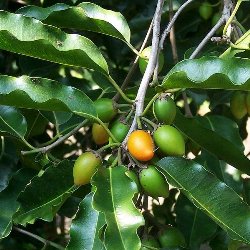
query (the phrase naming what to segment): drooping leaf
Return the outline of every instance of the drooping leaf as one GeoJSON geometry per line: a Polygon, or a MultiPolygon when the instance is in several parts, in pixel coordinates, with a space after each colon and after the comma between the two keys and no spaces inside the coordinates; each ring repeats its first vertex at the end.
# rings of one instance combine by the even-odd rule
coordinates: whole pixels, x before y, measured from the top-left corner
{"type": "Polygon", "coordinates": [[[162,170],[167,177],[170,184],[181,189],[182,192],[200,209],[204,212],[225,230],[226,230],[231,238],[242,241],[250,245],[250,207],[230,188],[224,183],[220,181],[212,174],[199,164],[193,161],[179,157],[166,157],[159,161],[157,164],[162,170]]]}
{"type": "Polygon", "coordinates": [[[93,193],[91,193],[85,197],[80,204],[79,207],[76,218],[73,220],[70,231],[70,241],[66,249],[69,250],[73,250],[77,249],[79,250],[83,249],[94,250],[100,249],[100,250],[104,249],[103,244],[99,238],[99,231],[105,223],[105,219],[103,214],[95,210],[92,205],[93,193]]]}
{"type": "Polygon", "coordinates": [[[120,166],[112,168],[100,168],[99,170],[92,179],[92,184],[97,188],[93,200],[93,205],[95,209],[103,213],[104,213],[107,225],[107,227],[105,231],[104,240],[105,247],[110,250],[116,250],[118,249],[123,250],[129,249],[140,250],[140,241],[137,232],[138,227],[144,223],[143,218],[139,211],[135,207],[132,201],[134,194],[138,192],[135,183],[131,182],[124,172],[127,170],[124,166],[120,166]]]}
{"type": "Polygon", "coordinates": [[[27,131],[27,123],[24,116],[22,115],[20,111],[12,107],[4,106],[0,105],[0,132],[3,133],[7,133],[13,136],[17,137],[24,138],[25,135],[27,131]]]}
{"type": "Polygon", "coordinates": [[[73,173],[72,175],[73,167],[73,163],[65,160],[56,166],[50,165],[40,177],[38,176],[32,179],[31,183],[27,186],[23,192],[19,195],[18,200],[20,203],[20,207],[14,217],[14,222],[20,224],[25,225],[28,223],[33,223],[37,218],[42,219],[46,221],[52,221],[53,218],[58,210],[64,202],[71,194],[74,188],[73,173]]]}
{"type": "Polygon", "coordinates": [[[209,129],[201,124],[196,118],[188,118],[183,116],[180,111],[178,111],[174,122],[174,125],[186,135],[203,148],[204,148],[211,153],[215,155],[220,159],[228,163],[234,167],[244,172],[245,173],[250,174],[250,161],[236,145],[232,143],[232,139],[228,140],[229,134],[225,136],[225,135],[214,132],[213,129],[209,129]]]}
{"type": "Polygon", "coordinates": [[[12,218],[15,213],[18,209],[20,205],[17,201],[17,198],[19,194],[25,187],[28,183],[34,176],[36,172],[36,171],[26,168],[24,168],[20,170],[11,178],[7,188],[0,193],[0,212],[1,210],[0,217],[0,239],[8,236],[11,231],[12,227],[12,218]]]}
{"type": "Polygon", "coordinates": [[[15,77],[0,75],[0,104],[14,106],[18,107],[38,109],[52,111],[70,111],[77,114],[84,116],[96,116],[95,107],[94,109],[93,103],[84,93],[79,90],[72,87],[63,85],[59,83],[48,79],[38,78],[29,78],[28,76],[24,76],[16,78],[15,77]]]}
{"type": "Polygon", "coordinates": [[[164,89],[187,88],[214,89],[250,90],[250,60],[241,58],[228,58],[224,59],[215,57],[203,57],[198,59],[187,59],[180,62],[174,66],[166,76],[163,81],[162,85],[160,87],[164,89]]]}
{"type": "Polygon", "coordinates": [[[106,62],[100,51],[92,41],[85,37],[75,34],[68,34],[55,27],[48,25],[46,25],[35,19],[18,14],[15,14],[4,11],[0,11],[0,47],[1,49],[28,56],[37,58],[65,65],[78,66],[95,70],[107,74],[108,72],[108,67],[106,62]]]}
{"type": "Polygon", "coordinates": [[[178,227],[184,234],[187,240],[188,247],[191,249],[196,250],[200,249],[200,245],[207,240],[211,238],[215,233],[217,229],[216,223],[208,216],[203,212],[192,204],[183,194],[180,194],[175,205],[176,221],[178,227]]]}
{"type": "Polygon", "coordinates": [[[120,13],[105,9],[93,3],[87,2],[83,2],[76,6],[71,6],[64,4],[59,3],[49,7],[45,8],[35,6],[31,6],[23,7],[16,12],[24,15],[35,18],[45,23],[54,25],[60,27],[67,28],[71,28],[81,30],[87,30],[104,34],[118,38],[129,43],[130,41],[130,30],[127,22],[125,18],[120,13]]]}

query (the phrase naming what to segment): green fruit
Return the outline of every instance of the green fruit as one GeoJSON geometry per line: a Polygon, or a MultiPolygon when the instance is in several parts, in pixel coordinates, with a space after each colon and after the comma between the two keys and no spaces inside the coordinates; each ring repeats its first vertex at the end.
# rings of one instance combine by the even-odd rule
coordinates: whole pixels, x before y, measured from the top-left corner
{"type": "Polygon", "coordinates": [[[199,8],[199,13],[202,18],[206,20],[207,20],[211,17],[213,10],[211,4],[208,2],[203,2],[201,6],[199,8]]]}
{"type": "Polygon", "coordinates": [[[147,167],[149,168],[144,169],[140,172],[139,177],[140,183],[145,192],[149,195],[154,198],[163,197],[165,198],[168,197],[169,193],[169,186],[163,174],[158,171],[153,165],[151,165],[147,167]]]}
{"type": "Polygon", "coordinates": [[[129,130],[129,126],[126,124],[122,122],[118,121],[116,122],[115,122],[113,126],[112,126],[110,130],[111,132],[114,136],[118,142],[122,142],[125,138],[129,130]]]}
{"type": "Polygon", "coordinates": [[[175,103],[172,98],[168,97],[161,97],[155,101],[153,107],[153,112],[156,119],[160,122],[162,122],[166,124],[170,124],[174,121],[176,114],[176,107],[175,103]]]}
{"type": "Polygon", "coordinates": [[[167,155],[174,156],[181,156],[185,154],[185,143],[183,138],[180,132],[175,128],[169,125],[163,125],[158,128],[154,133],[153,137],[156,144],[163,153],[167,155]]]}
{"type": "Polygon", "coordinates": [[[231,112],[236,119],[242,119],[247,113],[248,112],[247,107],[247,95],[245,92],[241,91],[235,91],[232,96],[230,102],[230,108],[231,112]]]}
{"type": "Polygon", "coordinates": [[[100,98],[102,99],[99,99],[94,102],[94,106],[95,106],[98,117],[104,122],[108,122],[112,120],[117,113],[117,108],[116,110],[115,103],[111,100],[113,99],[104,98],[100,98]]]}
{"type": "Polygon", "coordinates": [[[183,235],[178,229],[173,227],[170,227],[165,230],[161,232],[160,232],[159,236],[159,240],[162,247],[167,247],[171,248],[180,247],[185,247],[186,243],[185,244],[185,239],[183,235]]]}
{"type": "Polygon", "coordinates": [[[92,177],[96,170],[101,164],[102,162],[100,157],[94,153],[92,152],[85,152],[79,156],[75,162],[73,169],[73,173],[74,181],[75,185],[84,185],[89,183],[92,177]]]}
{"type": "Polygon", "coordinates": [[[137,175],[134,171],[130,170],[129,170],[124,173],[137,185],[138,191],[140,190],[140,184],[139,179],[137,175]]]}
{"type": "Polygon", "coordinates": [[[94,123],[92,127],[92,137],[94,142],[98,145],[102,145],[108,142],[109,140],[109,135],[105,129],[100,125],[96,123],[94,123]]]}
{"type": "Polygon", "coordinates": [[[142,239],[141,244],[142,242],[142,246],[140,250],[149,250],[148,246],[149,247],[158,248],[160,247],[160,245],[156,239],[152,236],[148,236],[146,240],[146,238],[142,239]]]}
{"type": "MultiPolygon", "coordinates": [[[[139,67],[142,74],[144,74],[145,71],[148,63],[148,61],[152,48],[151,46],[150,46],[146,48],[141,52],[143,53],[141,53],[143,57],[148,58],[146,59],[140,57],[139,60],[139,67]]],[[[162,69],[164,64],[164,57],[162,52],[160,52],[159,55],[159,64],[158,71],[159,73],[162,69]]]]}

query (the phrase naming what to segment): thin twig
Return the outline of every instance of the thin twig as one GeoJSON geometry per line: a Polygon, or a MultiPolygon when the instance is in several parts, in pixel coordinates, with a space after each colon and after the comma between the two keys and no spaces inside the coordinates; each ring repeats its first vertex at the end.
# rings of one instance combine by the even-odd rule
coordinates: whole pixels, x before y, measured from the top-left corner
{"type": "Polygon", "coordinates": [[[56,243],[53,242],[45,239],[39,236],[27,231],[20,228],[14,227],[13,229],[16,231],[31,237],[41,242],[45,245],[50,245],[54,247],[55,248],[62,250],[66,249],[65,248],[56,243]]]}
{"type": "MultiPolygon", "coordinates": [[[[233,6],[232,0],[224,0],[224,5],[221,18],[220,18],[216,24],[204,38],[201,42],[197,47],[189,58],[190,59],[191,59],[195,58],[202,49],[212,37],[215,33],[222,25],[222,24],[227,22],[230,17],[233,6]]],[[[231,26],[228,27],[231,28],[231,26]]]]}
{"type": "MultiPolygon", "coordinates": [[[[120,88],[120,89],[124,91],[128,84],[131,79],[131,78],[134,73],[134,72],[136,69],[139,58],[139,56],[137,55],[127,75],[120,88]]],[[[139,53],[141,53],[145,47],[147,43],[149,38],[152,31],[153,23],[153,21],[152,21],[149,27],[146,35],[139,51],[139,53]]],[[[120,93],[118,91],[115,96],[113,98],[114,101],[118,101],[120,97],[120,93]]]]}
{"type": "Polygon", "coordinates": [[[60,144],[71,136],[78,132],[78,130],[84,126],[88,121],[89,120],[85,120],[82,122],[76,127],[71,131],[58,139],[58,140],[51,144],[50,145],[39,148],[35,148],[34,150],[26,151],[21,151],[21,154],[24,155],[36,153],[41,152],[41,153],[45,153],[49,151],[60,144]]]}
{"type": "Polygon", "coordinates": [[[164,43],[165,40],[170,31],[176,20],[180,14],[184,9],[187,6],[192,2],[193,2],[193,0],[189,0],[186,2],[181,6],[180,7],[177,11],[173,17],[173,18],[164,31],[161,37],[160,41],[160,45],[159,46],[161,51],[163,49],[164,43]]]}
{"type": "Polygon", "coordinates": [[[136,129],[137,123],[137,117],[140,117],[143,111],[144,105],[144,101],[146,93],[149,83],[154,71],[156,65],[159,46],[160,26],[161,16],[164,0],[158,0],[153,22],[153,32],[152,45],[152,49],[150,54],[148,63],[139,88],[137,94],[135,101],[135,102],[136,107],[135,114],[132,124],[126,137],[124,141],[123,142],[123,146],[125,147],[129,134],[136,129]]]}

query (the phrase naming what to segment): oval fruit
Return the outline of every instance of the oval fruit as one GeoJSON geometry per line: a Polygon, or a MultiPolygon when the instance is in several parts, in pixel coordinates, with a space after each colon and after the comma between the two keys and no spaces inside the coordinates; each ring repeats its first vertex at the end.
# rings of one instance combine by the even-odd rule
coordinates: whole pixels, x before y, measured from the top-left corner
{"type": "Polygon", "coordinates": [[[140,172],[139,177],[140,183],[145,192],[149,195],[154,198],[160,197],[164,197],[164,198],[168,197],[169,193],[169,186],[163,174],[158,171],[153,165],[151,165],[147,167],[149,168],[144,169],[140,172]]]}
{"type": "Polygon", "coordinates": [[[127,145],[129,153],[136,159],[142,161],[148,161],[152,159],[154,155],[154,145],[153,140],[150,134],[145,131],[141,130],[137,130],[135,131],[134,131],[129,135],[127,145]]]}
{"type": "MultiPolygon", "coordinates": [[[[148,63],[148,59],[149,59],[152,48],[151,46],[150,46],[146,48],[141,52],[143,53],[141,53],[143,57],[148,58],[146,59],[140,57],[139,60],[139,67],[142,74],[144,74],[145,71],[148,63]]],[[[164,64],[164,57],[162,52],[160,52],[159,55],[159,64],[158,71],[159,73],[162,69],[164,64]]]]}
{"type": "Polygon", "coordinates": [[[105,129],[100,125],[96,123],[94,123],[92,127],[92,137],[94,142],[98,145],[102,145],[108,142],[109,140],[109,135],[105,129]]]}
{"type": "Polygon", "coordinates": [[[164,125],[162,126],[161,126],[155,131],[153,136],[156,144],[163,153],[167,155],[176,156],[181,156],[185,154],[185,143],[183,138],[180,132],[175,128],[169,125],[164,125]]]}
{"type": "Polygon", "coordinates": [[[111,132],[118,142],[122,142],[125,138],[129,130],[129,126],[126,124],[120,121],[116,121],[118,122],[115,122],[113,126],[112,126],[110,130],[111,132]]]}
{"type": "Polygon", "coordinates": [[[159,240],[162,247],[168,248],[185,247],[186,244],[185,239],[183,235],[180,231],[180,230],[174,227],[170,227],[165,230],[161,232],[160,232],[159,236],[159,240]]]}
{"type": "Polygon", "coordinates": [[[94,106],[95,106],[98,117],[104,122],[108,122],[112,120],[117,113],[117,108],[116,110],[115,104],[112,99],[104,98],[100,98],[102,99],[99,99],[94,102],[94,106]]]}
{"type": "Polygon", "coordinates": [[[153,107],[153,111],[154,115],[157,120],[166,124],[170,124],[174,121],[176,114],[176,107],[175,103],[171,97],[161,97],[155,101],[153,107]]]}
{"type": "Polygon", "coordinates": [[[208,2],[203,2],[199,8],[199,13],[202,18],[206,20],[208,20],[211,16],[213,12],[213,10],[211,4],[208,2]]]}
{"type": "Polygon", "coordinates": [[[245,92],[241,91],[235,91],[232,96],[230,102],[230,108],[231,112],[236,119],[242,119],[247,113],[248,112],[247,107],[247,95],[245,92]]]}
{"type": "Polygon", "coordinates": [[[73,176],[75,185],[84,185],[89,183],[91,178],[95,172],[97,168],[101,165],[102,162],[99,156],[92,152],[85,152],[79,156],[75,162],[73,169],[73,176]]]}

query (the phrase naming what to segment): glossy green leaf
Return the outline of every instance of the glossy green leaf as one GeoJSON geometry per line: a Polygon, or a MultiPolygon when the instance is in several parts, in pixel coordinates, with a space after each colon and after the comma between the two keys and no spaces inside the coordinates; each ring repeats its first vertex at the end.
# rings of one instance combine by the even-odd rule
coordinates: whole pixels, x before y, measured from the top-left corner
{"type": "Polygon", "coordinates": [[[164,89],[187,88],[216,89],[221,89],[244,90],[250,90],[250,60],[241,58],[229,58],[225,59],[214,57],[203,57],[198,59],[187,59],[180,62],[174,66],[166,76],[163,81],[162,85],[160,87],[164,89]]]}
{"type": "Polygon", "coordinates": [[[79,207],[76,218],[72,222],[70,233],[70,241],[66,249],[69,250],[74,250],[76,249],[81,250],[85,249],[92,250],[100,250],[104,249],[103,244],[99,238],[99,230],[103,227],[105,223],[105,219],[103,214],[95,210],[92,205],[93,193],[91,193],[85,197],[80,204],[79,207]]]}
{"type": "Polygon", "coordinates": [[[27,186],[23,192],[19,195],[18,200],[20,203],[20,207],[14,217],[14,222],[20,224],[25,225],[28,223],[33,223],[37,218],[42,219],[46,221],[52,221],[56,213],[61,206],[64,202],[71,194],[74,188],[73,173],[73,163],[65,160],[58,165],[56,167],[52,165],[48,167],[40,177],[38,176],[32,179],[31,183],[27,186]]]}
{"type": "Polygon", "coordinates": [[[4,106],[0,106],[0,132],[9,134],[16,137],[24,138],[25,135],[27,131],[27,123],[24,116],[22,115],[20,111],[12,107],[4,106]]]}
{"type": "Polygon", "coordinates": [[[81,30],[87,30],[104,34],[118,38],[125,41],[129,43],[130,41],[130,30],[127,22],[125,18],[120,13],[105,9],[93,3],[87,2],[83,2],[76,6],[71,6],[64,4],[59,3],[54,5],[47,8],[43,8],[35,6],[30,6],[24,7],[18,10],[17,13],[20,13],[26,16],[32,17],[42,21],[42,22],[65,28],[71,28],[81,30]]]}
{"type": "Polygon", "coordinates": [[[66,65],[85,67],[91,69],[107,74],[108,72],[108,67],[106,62],[99,49],[95,45],[94,43],[87,38],[76,34],[68,34],[55,27],[48,25],[46,25],[35,19],[18,14],[15,14],[4,11],[0,11],[0,49],[6,50],[12,52],[53,62],[66,65]]]}
{"type": "Polygon", "coordinates": [[[199,145],[204,148],[211,153],[215,155],[220,159],[226,162],[245,173],[250,174],[250,161],[243,153],[235,143],[232,143],[231,139],[228,141],[228,135],[218,133],[213,131],[213,129],[209,129],[200,123],[198,119],[194,118],[188,118],[183,115],[180,111],[178,111],[174,123],[174,125],[188,137],[190,138],[199,145]]]}
{"type": "Polygon", "coordinates": [[[12,218],[15,213],[18,209],[20,205],[17,201],[17,198],[19,194],[25,187],[34,176],[36,172],[34,170],[26,168],[24,168],[20,170],[15,174],[14,174],[9,183],[7,188],[3,190],[0,194],[0,212],[1,210],[0,217],[0,239],[8,236],[11,231],[12,227],[12,218]]]}
{"type": "Polygon", "coordinates": [[[7,76],[0,75],[0,104],[13,106],[27,108],[38,109],[52,111],[70,111],[77,114],[87,117],[88,116],[96,116],[96,112],[93,103],[84,93],[79,90],[72,87],[63,85],[59,83],[48,79],[38,78],[29,78],[28,76],[24,76],[16,78],[15,77],[7,76]]]}
{"type": "Polygon", "coordinates": [[[129,249],[138,250],[140,249],[140,241],[137,232],[139,226],[143,225],[144,221],[142,216],[138,210],[135,207],[132,201],[134,194],[138,192],[136,185],[125,175],[127,168],[122,166],[112,168],[100,168],[99,170],[92,179],[92,184],[97,188],[93,200],[93,205],[95,209],[103,213],[104,213],[107,225],[107,227],[105,231],[104,240],[105,247],[110,250],[125,250],[129,249]]]}
{"type": "Polygon", "coordinates": [[[210,217],[225,230],[226,230],[231,238],[245,242],[245,243],[250,244],[250,207],[230,188],[224,183],[218,180],[214,175],[209,172],[202,166],[194,161],[178,157],[168,157],[161,160],[156,164],[163,170],[163,172],[167,177],[170,184],[181,189],[181,190],[193,203],[210,217]]]}
{"type": "Polygon", "coordinates": [[[182,193],[178,197],[175,207],[176,219],[177,226],[185,236],[187,244],[189,249],[195,250],[199,250],[202,243],[210,239],[214,235],[217,230],[217,226],[215,222],[208,216],[203,212],[192,204],[182,193]]]}

